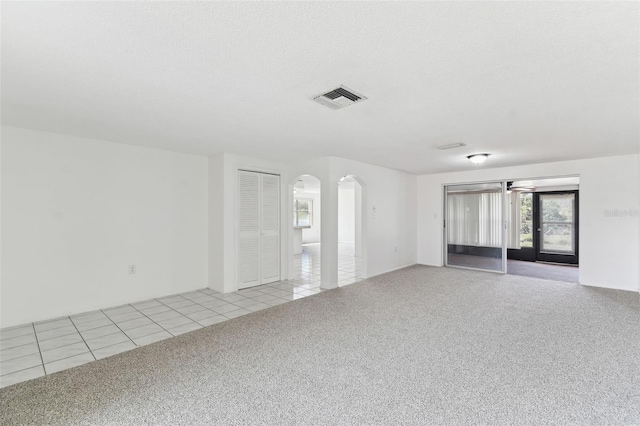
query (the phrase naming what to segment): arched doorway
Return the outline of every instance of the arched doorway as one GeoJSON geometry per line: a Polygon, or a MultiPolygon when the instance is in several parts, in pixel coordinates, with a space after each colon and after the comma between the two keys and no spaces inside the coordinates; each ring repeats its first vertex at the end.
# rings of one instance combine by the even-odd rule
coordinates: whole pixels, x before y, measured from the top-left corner
{"type": "Polygon", "coordinates": [[[292,182],[293,216],[292,226],[293,230],[292,253],[289,284],[294,286],[294,297],[304,297],[319,292],[321,283],[321,184],[319,179],[311,175],[301,175],[292,182]]]}
{"type": "Polygon", "coordinates": [[[366,250],[363,250],[364,246],[363,241],[365,236],[363,217],[363,185],[358,177],[351,175],[347,175],[340,179],[338,191],[338,286],[347,285],[365,278],[365,270],[366,250]]]}

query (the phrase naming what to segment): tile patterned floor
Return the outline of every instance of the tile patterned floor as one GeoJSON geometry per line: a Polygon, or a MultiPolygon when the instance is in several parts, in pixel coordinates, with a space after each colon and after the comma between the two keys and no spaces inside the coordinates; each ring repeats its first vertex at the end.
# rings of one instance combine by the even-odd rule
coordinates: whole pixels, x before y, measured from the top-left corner
{"type": "MultiPolygon", "coordinates": [[[[320,244],[306,246],[302,254],[295,257],[296,275],[294,280],[283,281],[225,294],[206,289],[75,315],[0,330],[0,388],[32,379],[113,355],[164,339],[294,300],[320,293],[320,244]]],[[[347,285],[360,279],[361,265],[352,254],[353,248],[348,246],[339,250],[339,285],[347,285]]]]}
{"type": "MultiPolygon", "coordinates": [[[[294,257],[294,270],[297,271],[295,279],[287,282],[295,282],[301,285],[320,285],[320,260],[321,244],[305,244],[303,247],[303,253],[294,257]]],[[[347,244],[340,244],[338,250],[338,286],[346,285],[362,280],[362,263],[361,259],[354,256],[354,246],[347,244]]]]}

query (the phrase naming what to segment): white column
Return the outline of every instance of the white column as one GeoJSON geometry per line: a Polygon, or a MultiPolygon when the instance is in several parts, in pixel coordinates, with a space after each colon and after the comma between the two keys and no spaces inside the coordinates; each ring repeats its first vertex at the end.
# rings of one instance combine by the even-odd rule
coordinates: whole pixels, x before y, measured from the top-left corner
{"type": "Polygon", "coordinates": [[[321,180],[321,212],[322,216],[321,237],[321,288],[326,289],[338,288],[338,275],[337,271],[338,265],[338,180],[329,178],[321,180]]]}

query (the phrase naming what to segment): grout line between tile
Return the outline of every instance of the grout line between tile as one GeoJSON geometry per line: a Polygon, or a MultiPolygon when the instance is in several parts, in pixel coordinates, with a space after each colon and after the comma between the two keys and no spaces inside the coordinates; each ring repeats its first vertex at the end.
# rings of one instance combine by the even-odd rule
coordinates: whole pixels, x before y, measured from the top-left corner
{"type": "MultiPolygon", "coordinates": [[[[111,318],[108,319],[119,329],[121,333],[122,333],[133,343],[134,343],[134,345],[136,345],[137,348],[138,345],[137,346],[133,340],[124,332],[125,331],[121,329],[115,321],[111,320],[111,318]]],[[[116,334],[117,332],[116,333],[112,333],[108,334],[109,335],[116,334]]],[[[92,350],[92,354],[94,357],[95,359],[95,355],[93,355],[93,351],[92,350]]],[[[105,313],[101,311],[102,313],[106,315],[105,313]]],[[[104,337],[105,336],[100,336],[100,337],[104,337]]],[[[90,347],[89,349],[91,350],[90,347]]],[[[106,336],[107,336],[106,334],[105,337],[106,336]]]]}
{"type": "Polygon", "coordinates": [[[44,363],[42,355],[42,352],[40,348],[39,340],[38,340],[35,328],[35,324],[33,322],[32,325],[35,337],[36,337],[36,343],[38,346],[38,352],[40,356],[41,361],[41,365],[43,369],[43,372],[44,370],[46,375],[46,371],[44,369],[44,363]]]}
{"type": "MultiPolygon", "coordinates": [[[[87,349],[90,354],[91,352],[91,354],[95,361],[96,360],[95,356],[94,356],[84,338],[80,332],[77,328],[74,322],[69,318],[70,320],[77,332],[80,336],[87,349]]],[[[46,373],[46,368],[45,370],[45,375],[46,373]]],[[[79,353],[78,355],[80,355],[79,353]]],[[[65,359],[64,357],[63,359],[65,359]]]]}
{"type": "MultiPolygon", "coordinates": [[[[48,351],[54,350],[69,346],[74,345],[79,343],[81,342],[76,342],[72,343],[63,345],[50,349],[44,350],[44,351],[40,351],[41,353],[45,351],[48,351]]],[[[82,338],[81,334],[80,337],[82,338]]],[[[63,337],[65,336],[60,336],[63,337]]],[[[86,342],[85,343],[86,345],[86,342]]],[[[87,346],[88,348],[88,345],[87,346]]],[[[89,349],[90,351],[90,348],[89,349]]]]}
{"type": "MultiPolygon", "coordinates": [[[[224,316],[224,314],[221,314],[217,312],[213,309],[205,306],[197,302],[192,301],[190,299],[184,298],[183,296],[179,296],[189,301],[204,308],[203,310],[208,310],[217,315],[221,315],[224,316]]],[[[184,317],[190,320],[191,321],[201,325],[199,322],[190,318],[186,315],[176,310],[174,310],[184,317]]],[[[171,333],[170,330],[162,326],[163,325],[157,324],[159,325],[166,331],[170,333],[171,333]]],[[[235,305],[233,306],[238,306],[238,308],[242,308],[241,307],[230,302],[225,302],[227,303],[235,305]]],[[[164,305],[172,309],[169,305],[164,305]]],[[[195,290],[199,292],[201,291],[199,290],[195,290]]],[[[165,304],[163,303],[159,301],[160,303],[165,304]]],[[[197,311],[195,312],[199,312],[201,311],[197,311]]]]}
{"type": "MultiPolygon", "coordinates": [[[[108,346],[102,347],[95,350],[101,350],[109,348],[114,346],[119,345],[123,343],[127,343],[125,340],[124,342],[120,342],[112,344],[108,346]]],[[[137,349],[138,346],[139,347],[135,342],[131,341],[137,349]]],[[[125,350],[125,352],[127,351],[129,350],[125,350]]],[[[96,360],[98,360],[97,357],[96,360]]],[[[131,350],[133,349],[128,349],[131,350]]],[[[113,354],[116,355],[118,354],[113,354]]],[[[109,355],[112,356],[114,355],[109,355]]],[[[129,340],[131,340],[130,338],[129,340]]],[[[122,353],[121,351],[120,353],[122,353]]],[[[95,358],[95,355],[94,356],[95,358]]]]}
{"type": "MultiPolygon", "coordinates": [[[[138,308],[132,307],[135,309],[139,312],[145,317],[157,325],[163,330],[167,332],[169,331],[163,327],[145,314],[137,309],[138,308]]],[[[163,305],[167,307],[171,310],[175,310],[172,308],[156,299],[153,300],[156,300],[163,305]]],[[[140,346],[134,342],[133,342],[136,346],[140,346]]],[[[138,339],[142,337],[146,337],[141,335],[138,339]]],[[[150,333],[149,335],[153,334],[157,334],[155,333],[150,333]]],[[[128,335],[126,336],[130,338],[130,340],[134,341],[128,336],[128,335]]],[[[181,315],[182,315],[180,312],[176,311],[181,315]]],[[[138,328],[140,327],[135,327],[138,328]]]]}
{"type": "MultiPolygon", "coordinates": [[[[74,334],[73,330],[72,332],[66,334],[45,339],[39,339],[36,333],[36,339],[38,342],[42,341],[42,342],[50,340],[61,337],[67,336],[73,334],[74,334]]],[[[74,328],[77,330],[75,332],[79,333],[79,332],[75,326],[74,324],[74,328]]],[[[48,329],[47,331],[49,331],[48,329]]]]}
{"type": "MultiPolygon", "coordinates": [[[[46,375],[51,374],[46,372],[46,368],[44,368],[44,366],[60,361],[73,357],[86,354],[86,353],[90,353],[94,359],[95,362],[97,360],[90,349],[87,347],[88,351],[77,354],[58,359],[45,364],[43,366],[45,374],[46,375]]],[[[74,367],[69,367],[58,371],[64,371],[74,367]]],[[[90,362],[92,361],[87,361],[90,362]]]]}
{"type": "MultiPolygon", "coordinates": [[[[21,345],[13,346],[11,348],[7,348],[0,350],[0,352],[3,351],[18,348],[24,346],[30,345],[34,343],[33,342],[29,342],[21,345]]],[[[36,343],[38,343],[37,338],[36,336],[36,343]]],[[[23,336],[19,336],[17,337],[21,337],[23,336]]],[[[39,344],[38,347],[39,349],[39,344]]]]}
{"type": "Polygon", "coordinates": [[[17,373],[33,368],[38,367],[36,366],[41,366],[45,372],[45,376],[46,375],[46,371],[44,368],[44,364],[39,365],[25,368],[20,370],[14,371],[13,372],[1,375],[0,377],[2,377],[17,373]]]}
{"type": "MultiPolygon", "coordinates": [[[[66,317],[65,317],[53,319],[49,321],[44,321],[38,322],[38,326],[40,324],[48,324],[46,323],[61,321],[65,319],[69,319],[71,322],[71,318],[68,316],[66,317]]],[[[69,325],[67,324],[58,326],[55,327],[50,329],[44,330],[43,331],[55,330],[69,325]]],[[[34,333],[36,330],[35,328],[36,322],[32,323],[34,327],[34,333]]]]}
{"type": "MultiPolygon", "coordinates": [[[[193,321],[193,320],[180,312],[165,304],[159,300],[158,301],[158,302],[181,315],[181,316],[193,321]]],[[[186,300],[187,300],[204,308],[209,309],[205,307],[182,296],[178,296],[186,300]]],[[[171,334],[171,333],[168,328],[166,328],[161,325],[157,323],[156,324],[158,325],[164,330],[171,334]]]]}

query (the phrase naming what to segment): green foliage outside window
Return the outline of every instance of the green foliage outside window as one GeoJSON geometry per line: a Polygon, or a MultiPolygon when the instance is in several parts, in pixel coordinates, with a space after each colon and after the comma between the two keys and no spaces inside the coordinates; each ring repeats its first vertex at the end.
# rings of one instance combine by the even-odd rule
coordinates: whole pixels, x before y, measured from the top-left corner
{"type": "Polygon", "coordinates": [[[294,199],[294,220],[293,222],[294,226],[312,226],[312,210],[313,200],[305,199],[294,199]]]}
{"type": "Polygon", "coordinates": [[[521,223],[520,236],[520,241],[521,247],[533,247],[533,193],[522,193],[520,196],[521,205],[520,206],[521,223]]]}

